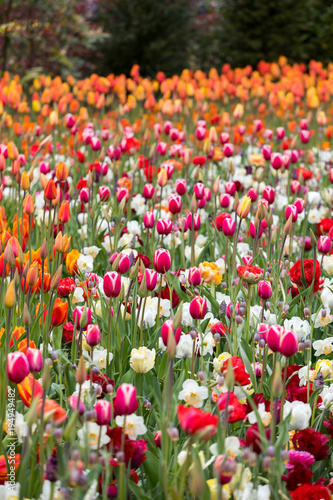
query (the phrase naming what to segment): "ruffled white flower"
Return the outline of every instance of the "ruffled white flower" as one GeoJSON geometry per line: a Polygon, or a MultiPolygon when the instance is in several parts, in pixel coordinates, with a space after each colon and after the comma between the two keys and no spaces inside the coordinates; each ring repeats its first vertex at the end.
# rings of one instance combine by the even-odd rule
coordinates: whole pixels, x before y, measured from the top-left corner
{"type": "Polygon", "coordinates": [[[181,335],[179,343],[177,344],[175,357],[178,358],[184,359],[188,359],[192,357],[193,347],[193,341],[190,335],[186,334],[182,334],[184,335],[181,335]]]}
{"type": "Polygon", "coordinates": [[[135,211],[137,215],[142,215],[146,213],[148,209],[148,207],[146,204],[146,200],[141,194],[137,194],[136,196],[132,198],[131,203],[131,209],[135,211]]]}
{"type": "MultiPolygon", "coordinates": [[[[95,348],[93,352],[93,360],[94,364],[98,365],[100,369],[105,369],[107,364],[107,349],[97,349],[95,348]]],[[[111,362],[113,358],[113,354],[109,352],[109,363],[111,362]]]]}
{"type": "MultiPolygon", "coordinates": [[[[137,415],[133,413],[133,414],[127,416],[125,426],[125,433],[128,435],[129,439],[135,440],[138,435],[142,435],[146,433],[148,428],[144,425],[144,421],[143,417],[137,415]]],[[[125,417],[123,416],[117,416],[115,420],[116,420],[116,424],[120,427],[124,427],[124,423],[125,417]]]]}
{"type": "Polygon", "coordinates": [[[184,380],[183,387],[182,391],[179,392],[178,397],[179,400],[183,400],[189,405],[198,408],[202,407],[204,400],[208,398],[208,389],[204,386],[200,386],[196,381],[191,379],[184,380]]]}
{"type": "Polygon", "coordinates": [[[136,372],[141,374],[146,373],[152,369],[154,365],[155,359],[155,349],[149,350],[147,347],[143,346],[138,349],[132,349],[131,354],[130,361],[130,365],[132,369],[136,372]]]}
{"type": "Polygon", "coordinates": [[[133,220],[135,221],[129,221],[127,224],[127,228],[129,233],[133,235],[139,234],[140,236],[141,232],[141,228],[138,222],[138,221],[133,220]]]}
{"type": "Polygon", "coordinates": [[[321,410],[325,410],[329,409],[332,413],[333,409],[333,384],[328,385],[330,386],[324,386],[323,390],[321,391],[320,396],[322,400],[322,402],[319,407],[321,410]]]}
{"type": "Polygon", "coordinates": [[[326,272],[332,276],[333,276],[333,255],[325,255],[323,261],[323,268],[326,272]]]}
{"type": "Polygon", "coordinates": [[[211,332],[209,332],[201,338],[201,334],[200,333],[196,340],[196,344],[195,353],[201,353],[199,354],[204,356],[208,353],[212,355],[213,353],[213,348],[215,344],[213,336],[211,332]]]}
{"type": "Polygon", "coordinates": [[[107,434],[107,426],[100,426],[96,423],[90,421],[85,423],[84,427],[80,429],[77,433],[79,440],[79,445],[84,449],[88,446],[90,449],[95,450],[102,447],[110,442],[110,438],[107,434]]]}
{"type": "Polygon", "coordinates": [[[90,255],[85,255],[81,254],[78,259],[77,261],[77,265],[78,269],[82,272],[92,272],[93,270],[93,264],[94,260],[92,256],[90,255]]]}
{"type": "Polygon", "coordinates": [[[74,291],[72,300],[72,304],[76,304],[79,303],[84,302],[84,291],[82,287],[76,287],[74,291]]]}
{"type": "Polygon", "coordinates": [[[94,259],[96,258],[101,249],[99,247],[95,246],[91,246],[89,247],[84,247],[83,251],[84,255],[86,255],[90,256],[94,259]]]}
{"type": "Polygon", "coordinates": [[[299,368],[298,374],[300,381],[299,385],[301,387],[305,385],[307,385],[308,381],[313,382],[313,381],[316,376],[316,370],[312,370],[310,369],[311,363],[309,363],[308,366],[305,366],[300,369],[299,368]]]}
{"type": "Polygon", "coordinates": [[[164,237],[163,242],[167,248],[172,249],[173,247],[176,248],[182,244],[182,240],[180,237],[180,233],[178,232],[174,232],[176,233],[171,233],[164,237]]]}
{"type": "Polygon", "coordinates": [[[291,402],[287,401],[286,400],[284,408],[284,415],[286,418],[291,412],[291,419],[289,425],[289,430],[302,430],[308,427],[312,412],[311,408],[309,404],[299,401],[295,401],[291,402]]]}
{"type": "Polygon", "coordinates": [[[1,500],[19,500],[20,496],[19,491],[20,493],[20,485],[19,483],[11,484],[12,483],[6,481],[4,485],[0,485],[0,496],[1,500]]]}
{"type": "Polygon", "coordinates": [[[284,326],[286,329],[290,329],[294,330],[297,334],[299,342],[300,341],[304,340],[306,337],[310,335],[311,331],[311,327],[308,321],[307,320],[303,320],[299,317],[295,316],[297,317],[292,317],[290,320],[286,319],[284,322],[284,326]]]}
{"type": "MultiPolygon", "coordinates": [[[[323,285],[323,289],[321,293],[321,299],[323,304],[325,308],[330,308],[328,309],[333,310],[333,291],[332,293],[333,287],[333,279],[329,279],[325,278],[323,285]]],[[[333,271],[333,258],[332,260],[332,273],[333,271]]],[[[324,261],[325,259],[327,257],[324,257],[324,261]]]]}
{"type": "Polygon", "coordinates": [[[317,340],[313,343],[313,347],[315,350],[315,356],[327,355],[331,353],[333,349],[333,337],[328,337],[328,338],[321,340],[317,340]]]}
{"type": "MultiPolygon", "coordinates": [[[[264,403],[260,403],[258,406],[258,413],[261,420],[264,426],[266,427],[270,424],[271,420],[272,417],[270,412],[266,412],[264,403]]],[[[256,413],[253,411],[248,414],[248,420],[251,425],[257,423],[257,417],[256,413]]]]}

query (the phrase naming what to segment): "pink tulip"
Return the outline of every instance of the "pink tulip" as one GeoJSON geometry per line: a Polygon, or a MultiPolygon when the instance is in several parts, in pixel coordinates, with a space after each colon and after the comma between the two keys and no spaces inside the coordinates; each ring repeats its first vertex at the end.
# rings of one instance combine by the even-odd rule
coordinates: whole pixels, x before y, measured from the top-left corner
{"type": "Polygon", "coordinates": [[[197,296],[191,301],[189,309],[190,314],[193,319],[202,319],[205,317],[207,309],[207,300],[199,296],[197,296]]]}
{"type": "Polygon", "coordinates": [[[310,138],[310,131],[306,130],[301,130],[300,137],[303,144],[305,144],[309,142],[310,138]]]}
{"type": "Polygon", "coordinates": [[[206,134],[206,128],[202,127],[197,127],[195,133],[196,138],[201,141],[202,140],[203,140],[206,134]]]}
{"type": "Polygon", "coordinates": [[[65,119],[66,127],[71,129],[75,124],[75,118],[72,114],[68,113],[65,115],[65,119]]]}
{"type": "Polygon", "coordinates": [[[235,231],[235,221],[229,217],[227,218],[225,218],[222,224],[222,230],[223,234],[227,237],[231,237],[234,235],[235,231]]]}
{"type": "Polygon", "coordinates": [[[230,195],[226,193],[221,193],[220,196],[219,201],[220,199],[220,204],[221,208],[228,208],[230,204],[230,195]]]}
{"type": "Polygon", "coordinates": [[[99,189],[99,194],[101,201],[108,201],[110,197],[111,193],[111,191],[109,187],[107,186],[100,186],[99,189]]]}
{"type": "Polygon", "coordinates": [[[89,202],[90,194],[89,188],[82,188],[79,195],[80,197],[80,201],[84,203],[88,203],[89,202]]]}
{"type": "Polygon", "coordinates": [[[115,416],[130,415],[136,411],[138,407],[137,394],[136,388],[132,384],[128,384],[124,383],[119,386],[116,393],[115,397],[113,401],[114,405],[114,410],[115,416]]]}
{"type": "Polygon", "coordinates": [[[230,138],[229,134],[225,132],[223,132],[222,134],[221,132],[220,139],[220,143],[223,145],[229,142],[229,138],[230,138]]]}
{"type": "Polygon", "coordinates": [[[124,197],[126,199],[126,203],[128,201],[129,197],[129,192],[127,188],[119,188],[116,195],[118,203],[120,203],[124,197]]]}
{"type": "Polygon", "coordinates": [[[272,167],[276,170],[278,170],[282,167],[283,163],[283,158],[281,154],[282,153],[272,153],[271,158],[271,163],[272,167]]]}
{"type": "Polygon", "coordinates": [[[263,197],[270,205],[274,203],[275,199],[275,193],[274,189],[270,186],[266,186],[264,190],[263,191],[263,197]]]}
{"type": "Polygon", "coordinates": [[[91,138],[91,140],[90,144],[93,151],[99,151],[101,148],[101,143],[99,138],[94,136],[94,137],[91,138]]]}
{"type": "Polygon", "coordinates": [[[186,193],[187,189],[186,179],[177,179],[175,183],[175,188],[178,195],[182,196],[186,193]]]}
{"type": "Polygon", "coordinates": [[[282,355],[288,358],[292,356],[297,352],[298,348],[298,338],[296,332],[292,330],[284,330],[281,336],[280,337],[280,341],[279,350],[282,355]]]}
{"type": "Polygon", "coordinates": [[[262,152],[264,157],[266,161],[269,161],[271,158],[272,153],[272,149],[270,145],[264,145],[262,149],[262,152]]]}
{"type": "Polygon", "coordinates": [[[111,402],[104,399],[97,401],[97,402],[94,408],[96,412],[96,420],[97,424],[101,426],[110,424],[111,416],[111,402]]]}
{"type": "Polygon", "coordinates": [[[161,156],[164,156],[166,154],[167,148],[167,143],[165,142],[161,142],[159,143],[158,144],[156,150],[161,156]]]}
{"type": "Polygon", "coordinates": [[[162,249],[157,249],[154,254],[154,266],[155,270],[159,273],[164,274],[170,269],[171,263],[171,259],[169,251],[165,249],[161,248],[162,249]]]}
{"type": "Polygon", "coordinates": [[[171,128],[169,134],[170,139],[173,141],[174,141],[178,140],[179,136],[179,132],[177,128],[171,128]]]}
{"type": "Polygon", "coordinates": [[[282,140],[285,136],[285,129],[283,127],[279,127],[276,129],[276,133],[277,139],[282,140]]]}
{"type": "Polygon", "coordinates": [[[173,228],[173,224],[171,220],[169,219],[159,219],[156,224],[156,229],[159,235],[166,235],[170,234],[173,228]]]}
{"type": "Polygon", "coordinates": [[[181,330],[180,326],[176,331],[173,326],[173,321],[170,319],[164,322],[161,329],[161,336],[163,343],[167,348],[168,345],[169,335],[173,335],[175,340],[176,345],[179,343],[181,335],[181,330]]]}
{"type": "Polygon", "coordinates": [[[288,205],[285,210],[285,219],[288,220],[291,214],[292,218],[292,222],[294,223],[297,221],[298,213],[297,207],[294,205],[288,205]]]}
{"type": "Polygon", "coordinates": [[[280,344],[280,339],[284,330],[283,326],[275,325],[271,326],[267,333],[266,337],[266,341],[269,348],[274,352],[279,352],[280,344]]]}
{"type": "Polygon", "coordinates": [[[89,324],[87,328],[86,335],[86,341],[89,346],[94,347],[100,343],[101,339],[101,334],[99,326],[95,324],[89,324]]]}
{"type": "Polygon", "coordinates": [[[191,230],[198,231],[200,228],[201,223],[200,218],[200,214],[194,213],[196,214],[189,213],[186,218],[187,222],[188,229],[191,230]]]}
{"type": "Polygon", "coordinates": [[[182,208],[182,201],[181,197],[177,194],[171,194],[168,198],[168,204],[169,210],[172,214],[176,214],[181,212],[182,208]]]}
{"type": "Polygon", "coordinates": [[[74,309],[73,314],[73,323],[77,325],[78,328],[82,328],[85,329],[85,327],[91,323],[91,322],[92,317],[91,310],[88,306],[86,309],[86,318],[83,317],[84,309],[85,311],[85,306],[78,306],[74,309]]]}
{"type": "Polygon", "coordinates": [[[146,268],[148,269],[145,269],[143,275],[143,279],[145,276],[146,282],[146,287],[148,291],[153,291],[155,288],[157,284],[157,273],[155,270],[146,268]]]}
{"type": "Polygon", "coordinates": [[[39,372],[42,370],[43,366],[44,363],[42,354],[40,350],[35,348],[28,348],[26,351],[26,355],[29,365],[29,371],[34,372],[39,372]]]}
{"type": "Polygon", "coordinates": [[[143,196],[146,200],[148,199],[152,199],[154,195],[155,191],[155,189],[153,185],[151,184],[145,184],[145,185],[143,188],[143,196]]]}
{"type": "Polygon", "coordinates": [[[195,287],[200,285],[202,280],[200,269],[196,267],[191,267],[189,270],[188,279],[189,283],[193,286],[195,287]]]}
{"type": "Polygon", "coordinates": [[[205,194],[204,190],[205,188],[204,184],[200,182],[199,182],[194,185],[193,192],[195,195],[197,200],[199,200],[203,198],[205,194]]]}
{"type": "Polygon", "coordinates": [[[297,198],[294,202],[294,206],[296,206],[298,214],[302,213],[304,209],[305,205],[305,200],[302,198],[297,198]]]}
{"type": "Polygon", "coordinates": [[[257,285],[257,292],[259,297],[264,300],[268,300],[272,295],[272,285],[270,281],[262,280],[260,280],[257,285]]]}
{"type": "Polygon", "coordinates": [[[225,190],[225,192],[231,196],[235,196],[234,195],[236,191],[236,186],[235,182],[226,182],[224,186],[225,190]]]}
{"type": "Polygon", "coordinates": [[[319,253],[325,254],[329,254],[332,248],[332,243],[329,237],[330,236],[327,236],[321,235],[318,240],[318,249],[319,253]]]}
{"type": "Polygon", "coordinates": [[[23,352],[18,351],[8,354],[7,359],[7,375],[10,382],[17,384],[21,383],[26,377],[29,373],[29,365],[28,360],[26,356],[23,352]]]}
{"type": "Polygon", "coordinates": [[[251,187],[248,191],[247,196],[249,196],[250,197],[252,202],[255,202],[256,201],[258,197],[258,193],[256,189],[252,188],[251,187]]]}
{"type": "Polygon", "coordinates": [[[145,228],[150,229],[154,227],[155,221],[154,213],[152,212],[146,212],[144,215],[143,221],[145,228]]]}
{"type": "Polygon", "coordinates": [[[121,289],[121,275],[114,271],[110,272],[107,272],[103,280],[103,289],[106,296],[110,298],[111,297],[115,298],[116,296],[117,298],[120,293],[121,289]]]}
{"type": "Polygon", "coordinates": [[[227,143],[224,145],[223,152],[226,157],[231,157],[233,155],[234,151],[234,145],[230,143],[227,143]]]}

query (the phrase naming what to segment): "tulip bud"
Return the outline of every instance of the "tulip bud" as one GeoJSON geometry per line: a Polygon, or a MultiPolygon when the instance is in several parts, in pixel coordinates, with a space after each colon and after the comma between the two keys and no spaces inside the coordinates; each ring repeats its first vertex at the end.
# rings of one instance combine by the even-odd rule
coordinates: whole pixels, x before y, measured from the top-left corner
{"type": "Polygon", "coordinates": [[[281,375],[281,369],[280,364],[278,361],[276,364],[275,370],[273,374],[271,385],[271,389],[273,394],[273,397],[276,398],[280,397],[282,394],[283,389],[283,385],[281,375]]]}
{"type": "Polygon", "coordinates": [[[173,323],[174,322],[170,319],[164,322],[161,329],[161,337],[164,345],[167,347],[168,345],[169,340],[168,339],[171,334],[174,338],[176,346],[179,343],[181,335],[181,328],[179,327],[175,330],[173,323]]]}
{"type": "Polygon", "coordinates": [[[266,341],[267,343],[269,348],[274,352],[278,352],[280,347],[280,339],[284,330],[284,328],[278,325],[273,325],[275,326],[271,326],[267,333],[266,337],[266,341]]]}
{"type": "Polygon", "coordinates": [[[278,170],[282,167],[283,163],[283,158],[281,154],[279,153],[272,153],[270,160],[271,160],[271,164],[274,170],[278,170]]]}
{"type": "Polygon", "coordinates": [[[285,235],[288,235],[290,233],[292,225],[292,214],[290,214],[290,215],[285,225],[284,224],[284,228],[283,230],[285,235]]]}
{"type": "Polygon", "coordinates": [[[231,237],[234,235],[235,231],[235,221],[232,219],[228,217],[229,218],[225,218],[222,224],[222,230],[223,234],[227,237],[231,237]]]}
{"type": "Polygon", "coordinates": [[[145,199],[152,199],[154,195],[155,191],[155,189],[153,185],[151,184],[146,184],[143,188],[143,195],[145,199]]]}
{"type": "Polygon", "coordinates": [[[177,179],[175,183],[175,187],[176,191],[179,196],[183,196],[186,192],[187,191],[187,187],[186,180],[184,179],[177,179]]]}
{"type": "Polygon", "coordinates": [[[152,212],[146,212],[144,215],[143,221],[145,228],[150,229],[154,227],[155,221],[154,213],[152,212]]]}
{"type": "Polygon", "coordinates": [[[196,213],[189,213],[186,218],[187,224],[189,230],[198,231],[200,228],[201,222],[200,218],[200,214],[196,213]]]}
{"type": "Polygon", "coordinates": [[[171,213],[174,214],[180,213],[182,209],[182,200],[180,196],[175,194],[171,194],[168,199],[168,206],[171,213]]]}
{"type": "Polygon", "coordinates": [[[140,263],[140,259],[138,259],[135,264],[131,269],[129,274],[129,278],[132,280],[135,280],[137,278],[139,270],[140,263]]]}
{"type": "Polygon", "coordinates": [[[22,382],[26,378],[29,373],[29,365],[28,360],[25,354],[19,351],[15,351],[17,352],[7,354],[7,375],[9,380],[13,383],[18,384],[22,382]]]}
{"type": "Polygon", "coordinates": [[[110,424],[111,416],[111,405],[110,401],[104,400],[98,400],[96,404],[94,408],[94,409],[96,413],[96,420],[97,424],[101,426],[110,424]]]}
{"type": "Polygon", "coordinates": [[[312,248],[318,247],[317,246],[317,241],[315,236],[312,230],[313,229],[310,229],[310,233],[311,243],[312,248]]]}
{"type": "Polygon", "coordinates": [[[91,309],[85,305],[86,306],[78,306],[74,309],[73,314],[73,319],[74,325],[76,322],[76,325],[83,329],[88,325],[91,323],[91,309]]]}
{"type": "Polygon", "coordinates": [[[52,291],[53,290],[57,290],[62,276],[62,266],[61,264],[52,278],[50,287],[52,291]]]}
{"type": "Polygon", "coordinates": [[[167,176],[167,172],[165,168],[161,168],[160,172],[158,174],[157,179],[157,183],[160,187],[164,187],[167,183],[168,178],[167,176]]]}
{"type": "Polygon", "coordinates": [[[81,356],[79,362],[77,370],[75,375],[76,381],[79,385],[82,385],[87,379],[87,371],[85,361],[83,357],[84,356],[81,356]]]}
{"type": "Polygon", "coordinates": [[[11,309],[15,306],[16,302],[15,282],[12,280],[9,285],[7,289],[6,293],[4,297],[4,302],[5,306],[9,309],[11,309]]]}
{"type": "Polygon", "coordinates": [[[141,281],[141,283],[138,290],[138,295],[142,298],[147,296],[146,278],[146,277],[144,274],[143,277],[141,281]]]}
{"type": "Polygon", "coordinates": [[[157,273],[155,270],[151,269],[145,269],[143,275],[145,280],[146,286],[147,291],[153,291],[155,288],[157,284],[157,273]]]}

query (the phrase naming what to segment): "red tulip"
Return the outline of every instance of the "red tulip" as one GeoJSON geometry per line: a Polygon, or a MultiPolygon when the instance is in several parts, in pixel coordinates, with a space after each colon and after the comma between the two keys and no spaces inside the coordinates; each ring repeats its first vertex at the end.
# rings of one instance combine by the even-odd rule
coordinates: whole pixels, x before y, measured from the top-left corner
{"type": "Polygon", "coordinates": [[[27,358],[25,354],[21,352],[17,351],[16,352],[8,354],[7,359],[7,375],[9,380],[14,383],[17,384],[21,383],[29,374],[29,363],[27,358]]]}
{"type": "Polygon", "coordinates": [[[103,289],[106,296],[110,298],[111,297],[115,298],[116,296],[117,298],[120,293],[121,289],[121,277],[119,273],[112,271],[114,272],[107,272],[103,280],[103,289]]]}
{"type": "Polygon", "coordinates": [[[217,416],[205,412],[199,409],[192,407],[187,407],[183,405],[179,405],[177,409],[177,414],[180,425],[184,432],[189,435],[196,438],[201,439],[208,440],[213,435],[217,432],[218,418],[217,416]]]}
{"type": "Polygon", "coordinates": [[[136,388],[131,384],[127,384],[123,383],[125,384],[121,384],[117,390],[114,400],[113,399],[114,405],[114,409],[115,415],[130,415],[136,411],[138,407],[137,394],[136,388]]]}

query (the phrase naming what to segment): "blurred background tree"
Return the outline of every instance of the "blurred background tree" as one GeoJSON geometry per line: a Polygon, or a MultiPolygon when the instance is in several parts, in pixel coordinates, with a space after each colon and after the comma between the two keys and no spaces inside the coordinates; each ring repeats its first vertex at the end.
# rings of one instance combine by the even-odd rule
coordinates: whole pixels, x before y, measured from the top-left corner
{"type": "Polygon", "coordinates": [[[260,60],[273,61],[283,54],[292,62],[309,62],[312,58],[326,63],[333,60],[333,3],[323,0],[163,0],[56,0],[0,0],[0,68],[26,75],[37,71],[62,75],[87,76],[93,72],[106,75],[110,73],[129,73],[133,64],[139,64],[141,74],[155,76],[158,71],[163,71],[168,76],[187,68],[208,70],[211,66],[220,69],[225,62],[235,66],[257,65],[260,60]]]}

